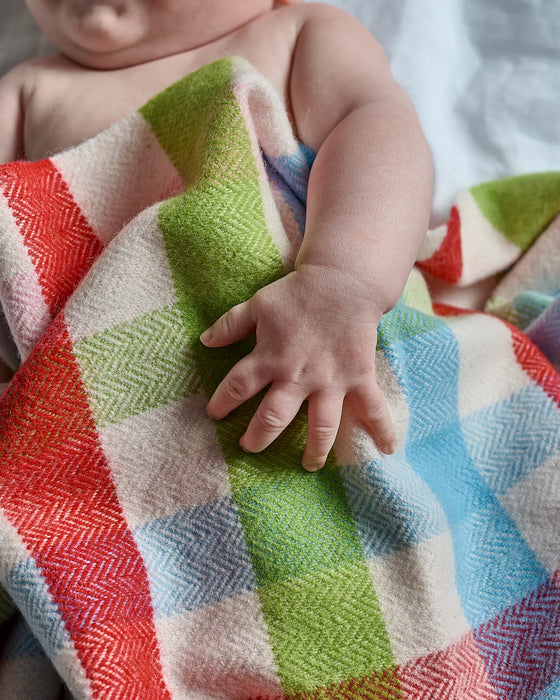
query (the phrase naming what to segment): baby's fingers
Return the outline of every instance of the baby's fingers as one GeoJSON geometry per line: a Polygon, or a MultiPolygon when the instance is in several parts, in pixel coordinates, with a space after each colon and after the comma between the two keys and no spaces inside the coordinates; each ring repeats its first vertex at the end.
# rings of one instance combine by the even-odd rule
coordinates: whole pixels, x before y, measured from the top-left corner
{"type": "Polygon", "coordinates": [[[222,347],[238,341],[244,338],[255,329],[256,323],[251,311],[251,305],[247,302],[243,302],[233,307],[219,318],[205,331],[201,334],[200,339],[203,344],[210,347],[222,347]]]}
{"type": "Polygon", "coordinates": [[[308,406],[308,430],[306,446],[302,460],[303,467],[309,471],[316,471],[323,467],[336,438],[341,418],[343,399],[335,395],[318,392],[309,397],[308,406]]]}
{"type": "Polygon", "coordinates": [[[229,413],[256,394],[268,384],[270,379],[265,373],[259,372],[250,354],[237,363],[220,383],[207,404],[207,412],[210,417],[219,420],[226,417],[229,413]]]}
{"type": "Polygon", "coordinates": [[[260,452],[270,445],[293,420],[306,397],[304,392],[295,385],[278,382],[273,384],[266,394],[252,418],[245,433],[240,440],[241,447],[248,452],[260,452]]]}
{"type": "Polygon", "coordinates": [[[352,393],[349,397],[360,418],[368,431],[372,436],[380,450],[386,454],[391,454],[395,452],[397,448],[397,439],[395,430],[383,396],[376,383],[373,388],[361,388],[352,393]]]}

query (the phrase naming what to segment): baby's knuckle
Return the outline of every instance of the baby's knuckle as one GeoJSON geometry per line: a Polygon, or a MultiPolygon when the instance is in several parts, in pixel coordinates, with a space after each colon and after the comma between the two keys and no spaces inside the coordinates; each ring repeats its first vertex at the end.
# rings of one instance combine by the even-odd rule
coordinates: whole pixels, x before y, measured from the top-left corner
{"type": "Polygon", "coordinates": [[[235,330],[234,325],[234,320],[233,315],[231,311],[224,315],[221,319],[222,332],[229,336],[233,335],[235,330]]]}
{"type": "Polygon", "coordinates": [[[381,424],[385,422],[387,414],[384,404],[382,402],[370,407],[367,416],[367,422],[371,424],[381,424]]]}
{"type": "Polygon", "coordinates": [[[276,410],[271,408],[267,408],[260,411],[256,414],[256,418],[261,429],[266,432],[276,432],[284,427],[285,423],[280,413],[276,410]]]}
{"type": "Polygon", "coordinates": [[[224,385],[224,390],[229,398],[235,401],[239,401],[244,400],[247,394],[247,387],[246,382],[241,376],[233,376],[227,378],[224,385]]]}
{"type": "Polygon", "coordinates": [[[333,423],[321,423],[323,424],[314,425],[309,427],[309,431],[316,442],[323,443],[321,444],[327,443],[333,441],[334,437],[336,434],[338,426],[333,423]]]}

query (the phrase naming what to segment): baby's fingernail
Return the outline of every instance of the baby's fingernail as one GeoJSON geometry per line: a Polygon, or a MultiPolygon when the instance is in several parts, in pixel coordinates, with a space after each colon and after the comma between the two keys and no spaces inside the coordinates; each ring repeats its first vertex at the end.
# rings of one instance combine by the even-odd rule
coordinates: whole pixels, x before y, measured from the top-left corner
{"type": "Polygon", "coordinates": [[[396,439],[385,444],[383,451],[388,455],[394,454],[397,450],[398,446],[396,439]]]}
{"type": "Polygon", "coordinates": [[[302,463],[303,468],[307,471],[311,472],[315,472],[320,470],[323,466],[323,464],[318,464],[315,462],[308,462],[305,460],[303,460],[302,463]]]}
{"type": "Polygon", "coordinates": [[[211,330],[212,329],[206,329],[200,336],[200,338],[201,342],[206,343],[211,342],[213,334],[211,330]]]}
{"type": "Polygon", "coordinates": [[[250,454],[254,454],[261,451],[263,448],[259,449],[258,446],[252,445],[248,443],[244,433],[244,435],[239,439],[239,445],[244,452],[250,454]]]}

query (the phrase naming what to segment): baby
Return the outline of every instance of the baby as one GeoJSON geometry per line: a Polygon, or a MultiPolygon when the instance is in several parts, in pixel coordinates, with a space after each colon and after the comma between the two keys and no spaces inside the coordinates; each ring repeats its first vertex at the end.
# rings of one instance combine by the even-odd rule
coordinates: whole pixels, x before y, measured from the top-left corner
{"type": "Polygon", "coordinates": [[[207,410],[211,417],[219,420],[262,389],[269,387],[239,443],[244,450],[255,453],[266,448],[290,423],[305,400],[308,404],[308,436],[301,464],[311,472],[322,467],[335,440],[344,403],[349,402],[382,451],[388,454],[396,450],[396,434],[376,380],[374,364],[378,322],[399,298],[427,229],[431,203],[432,171],[429,153],[411,102],[393,79],[380,47],[363,25],[343,11],[320,3],[302,4],[297,0],[155,0],[25,0],[36,22],[61,53],[20,64],[0,80],[0,163],[22,158],[37,160],[86,140],[142,105],[163,88],[217,58],[235,54],[249,60],[283,96],[297,137],[317,154],[309,180],[306,230],[294,271],[224,314],[200,338],[208,348],[228,345],[256,331],[256,347],[229,372],[210,399],[207,410]]]}

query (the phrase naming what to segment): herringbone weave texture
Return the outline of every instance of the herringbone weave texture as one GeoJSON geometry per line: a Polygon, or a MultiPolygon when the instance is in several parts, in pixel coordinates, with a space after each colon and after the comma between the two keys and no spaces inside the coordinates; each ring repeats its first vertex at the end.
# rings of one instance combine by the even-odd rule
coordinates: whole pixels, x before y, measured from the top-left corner
{"type": "Polygon", "coordinates": [[[560,176],[551,173],[482,185],[460,196],[446,225],[431,231],[399,305],[382,319],[376,363],[399,436],[399,451],[383,457],[349,412],[344,415],[334,454],[323,471],[307,474],[298,466],[305,435],[304,415],[271,447],[260,455],[245,455],[236,445],[255,403],[216,425],[206,417],[205,402],[226,372],[251,346],[249,341],[220,351],[203,348],[198,335],[223,312],[291,268],[303,230],[309,155],[294,139],[280,99],[251,67],[236,59],[223,59],[170,87],[133,115],[81,146],[37,163],[18,162],[0,167],[1,297],[23,363],[0,403],[0,576],[3,586],[0,697],[57,698],[61,677],[74,697],[125,700],[182,699],[351,699],[516,700],[560,698],[560,379],[552,363],[559,362],[560,176]],[[498,274],[485,312],[471,310],[484,299],[498,274]]]}

